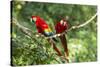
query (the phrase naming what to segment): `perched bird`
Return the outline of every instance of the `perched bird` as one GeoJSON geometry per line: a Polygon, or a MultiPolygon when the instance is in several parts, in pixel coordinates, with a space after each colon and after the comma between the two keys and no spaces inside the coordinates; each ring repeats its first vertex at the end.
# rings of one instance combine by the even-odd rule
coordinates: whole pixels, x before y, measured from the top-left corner
{"type": "MultiPolygon", "coordinates": [[[[38,31],[38,33],[40,33],[46,36],[50,36],[54,35],[54,34],[48,25],[43,19],[38,16],[33,16],[31,17],[33,24],[35,24],[38,31]]],[[[60,54],[61,56],[61,53],[57,47],[56,46],[54,42],[55,41],[58,41],[54,38],[51,39],[54,40],[52,43],[53,45],[54,50],[55,49],[59,56],[60,54]]],[[[51,43],[49,39],[47,40],[51,43]]]]}
{"type": "MultiPolygon", "coordinates": [[[[50,36],[54,35],[54,34],[48,25],[43,19],[38,16],[32,16],[32,22],[35,23],[38,31],[38,33],[40,33],[46,36],[50,36]]],[[[54,38],[53,39],[54,41],[58,41],[54,38]]]]}
{"type": "MultiPolygon", "coordinates": [[[[62,20],[55,25],[55,29],[57,34],[60,33],[62,33],[66,31],[67,29],[68,31],[68,22],[66,20],[62,20]]],[[[69,62],[68,59],[68,51],[67,40],[65,36],[65,34],[62,35],[58,37],[60,38],[63,48],[64,48],[64,53],[67,61],[69,62]]]]}
{"type": "Polygon", "coordinates": [[[56,33],[61,33],[68,29],[68,22],[66,20],[62,20],[55,25],[56,33]]]}

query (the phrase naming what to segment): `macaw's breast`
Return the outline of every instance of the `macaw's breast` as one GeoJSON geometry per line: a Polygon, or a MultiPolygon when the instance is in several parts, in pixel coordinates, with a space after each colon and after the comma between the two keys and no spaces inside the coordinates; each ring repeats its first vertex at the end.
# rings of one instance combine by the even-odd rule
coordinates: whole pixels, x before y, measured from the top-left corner
{"type": "Polygon", "coordinates": [[[48,29],[49,27],[46,22],[42,19],[38,18],[40,19],[37,19],[36,23],[36,27],[37,27],[39,33],[43,33],[45,29],[48,29]]]}
{"type": "Polygon", "coordinates": [[[63,25],[59,22],[58,22],[55,27],[56,31],[56,33],[61,33],[65,31],[68,27],[66,24],[65,26],[63,25]]]}

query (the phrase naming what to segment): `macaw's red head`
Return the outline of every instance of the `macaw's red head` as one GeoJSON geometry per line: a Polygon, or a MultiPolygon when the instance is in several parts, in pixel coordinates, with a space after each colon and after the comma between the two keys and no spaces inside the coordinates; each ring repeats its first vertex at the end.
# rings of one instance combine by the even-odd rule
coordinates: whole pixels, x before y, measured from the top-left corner
{"type": "Polygon", "coordinates": [[[68,25],[67,21],[63,20],[62,20],[55,25],[56,33],[61,33],[68,29],[68,25]]]}
{"type": "Polygon", "coordinates": [[[32,16],[31,18],[31,22],[34,23],[41,17],[37,16],[32,16]]]}

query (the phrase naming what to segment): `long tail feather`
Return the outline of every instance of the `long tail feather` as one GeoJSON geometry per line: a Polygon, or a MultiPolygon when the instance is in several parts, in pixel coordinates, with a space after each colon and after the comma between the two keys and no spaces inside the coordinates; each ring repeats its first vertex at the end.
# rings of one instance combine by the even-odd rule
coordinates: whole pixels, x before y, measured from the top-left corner
{"type": "Polygon", "coordinates": [[[56,51],[59,56],[62,56],[62,54],[58,48],[57,47],[55,43],[50,41],[50,39],[48,39],[48,43],[49,41],[52,46],[53,44],[53,49],[56,51]]]}
{"type": "Polygon", "coordinates": [[[65,35],[61,35],[63,36],[60,36],[60,39],[62,43],[62,45],[64,49],[66,59],[69,63],[68,57],[69,55],[68,50],[67,41],[65,35]]]}

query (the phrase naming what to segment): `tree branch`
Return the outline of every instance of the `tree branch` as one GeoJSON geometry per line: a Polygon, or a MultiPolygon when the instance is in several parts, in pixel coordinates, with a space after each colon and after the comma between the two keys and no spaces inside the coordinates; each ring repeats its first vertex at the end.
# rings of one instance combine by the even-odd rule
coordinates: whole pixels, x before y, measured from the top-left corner
{"type": "MultiPolygon", "coordinates": [[[[84,23],[77,26],[73,26],[70,28],[74,29],[78,28],[83,27],[88,24],[94,19],[96,18],[97,14],[97,13],[94,15],[88,20],[84,23]]],[[[70,32],[70,29],[69,30],[70,32]]]]}
{"type": "Polygon", "coordinates": [[[73,26],[67,30],[65,30],[65,32],[58,34],[52,35],[54,36],[49,36],[48,38],[58,37],[62,35],[68,33],[66,32],[73,30],[71,29],[75,29],[83,27],[88,24],[93,20],[96,18],[97,14],[97,13],[94,15],[88,20],[82,24],[73,26]]]}

